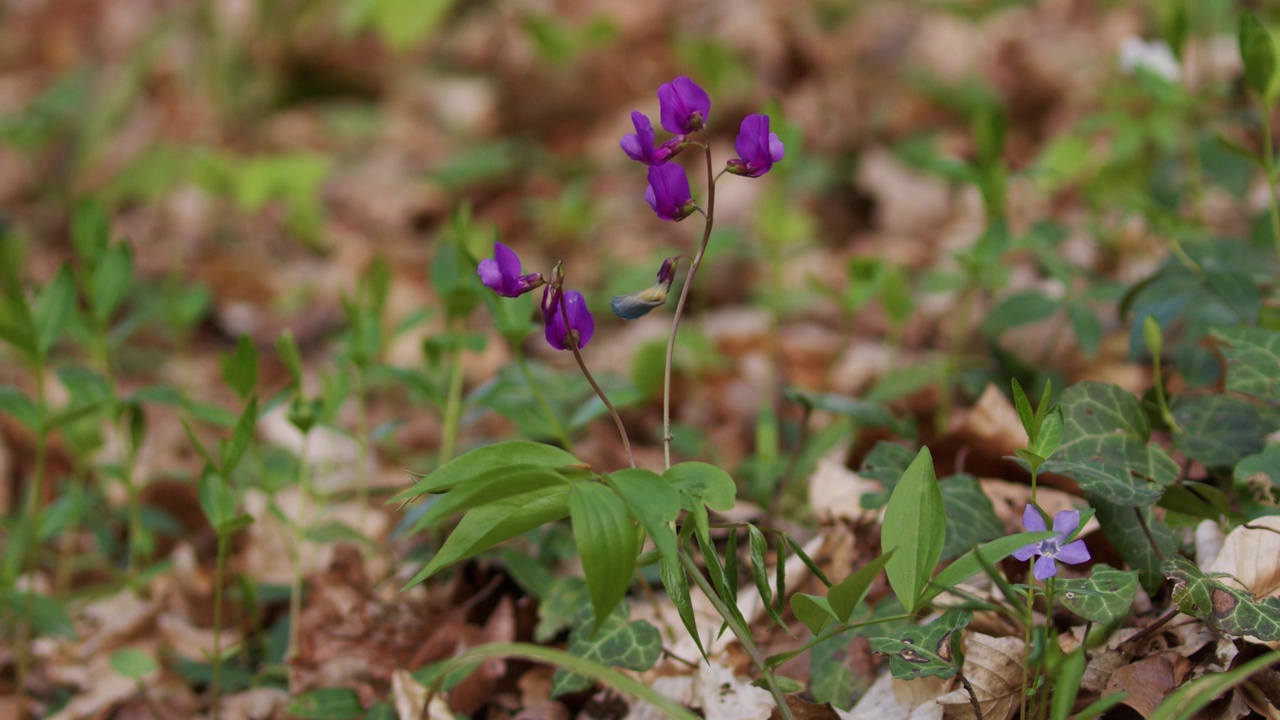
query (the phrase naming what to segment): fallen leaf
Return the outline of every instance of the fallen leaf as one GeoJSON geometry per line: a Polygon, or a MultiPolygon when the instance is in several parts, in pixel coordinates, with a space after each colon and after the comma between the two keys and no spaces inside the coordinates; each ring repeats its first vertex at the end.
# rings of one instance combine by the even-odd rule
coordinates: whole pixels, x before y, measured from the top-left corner
{"type": "Polygon", "coordinates": [[[1129,694],[1124,703],[1145,717],[1149,717],[1164,700],[1166,695],[1179,685],[1193,664],[1175,651],[1162,651],[1136,662],[1121,666],[1113,672],[1103,695],[1126,690],[1129,694]]]}
{"type": "Polygon", "coordinates": [[[1222,573],[1229,576],[1223,580],[1250,592],[1259,599],[1280,595],[1280,516],[1264,516],[1232,530],[1223,542],[1221,549],[1211,562],[1201,566],[1206,573],[1222,573]]]}
{"type": "Polygon", "coordinates": [[[944,694],[953,681],[935,677],[926,677],[910,681],[895,680],[890,673],[884,672],[850,711],[837,711],[838,716],[845,720],[942,720],[944,708],[935,701],[944,694]]]}
{"type": "MultiPolygon", "coordinates": [[[[979,633],[970,633],[964,640],[965,655],[962,671],[972,686],[984,720],[1009,720],[1018,709],[1022,686],[1025,650],[1023,640],[1012,637],[994,637],[979,633]]],[[[961,720],[976,720],[968,691],[961,686],[938,698],[937,702],[961,720]]]]}
{"type": "MultiPolygon", "coordinates": [[[[839,720],[839,716],[830,703],[813,703],[793,695],[788,695],[785,700],[795,720],[839,720]]],[[[782,720],[782,713],[776,706],[769,716],[769,720],[782,720]]]]}

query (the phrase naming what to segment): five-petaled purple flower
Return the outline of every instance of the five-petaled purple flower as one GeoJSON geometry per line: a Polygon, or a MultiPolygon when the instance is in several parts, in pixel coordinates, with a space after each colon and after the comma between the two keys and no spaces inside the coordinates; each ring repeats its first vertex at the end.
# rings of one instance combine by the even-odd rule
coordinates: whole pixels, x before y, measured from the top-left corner
{"type": "Polygon", "coordinates": [[[477,272],[484,285],[495,291],[498,295],[515,298],[534,289],[544,282],[540,273],[521,274],[522,268],[521,261],[515,252],[499,241],[494,242],[494,258],[482,260],[478,265],[477,272]]]}
{"type": "Polygon", "coordinates": [[[675,164],[649,166],[648,173],[648,187],[646,191],[646,199],[659,217],[664,220],[679,221],[696,211],[696,205],[692,198],[688,179],[683,169],[675,164]]]}
{"type": "Polygon", "coordinates": [[[688,77],[682,76],[660,86],[658,92],[660,107],[661,124],[667,131],[677,135],[695,132],[703,128],[708,120],[711,102],[708,94],[688,77]]]}
{"type": "Polygon", "coordinates": [[[776,133],[769,132],[770,120],[767,115],[753,114],[748,116],[741,122],[740,131],[735,141],[735,147],[740,157],[728,161],[727,168],[728,172],[738,175],[755,178],[767,173],[775,163],[782,160],[785,152],[784,147],[776,133]]]}
{"type": "Polygon", "coordinates": [[[636,133],[623,136],[619,144],[629,158],[650,166],[665,163],[681,151],[687,144],[687,139],[683,136],[674,137],[655,147],[654,142],[655,135],[651,122],[647,116],[638,111],[632,111],[631,116],[636,133]]]}
{"type": "Polygon", "coordinates": [[[570,340],[578,349],[585,348],[594,333],[594,320],[586,305],[584,297],[577,291],[565,291],[548,285],[544,292],[542,303],[545,326],[545,338],[552,347],[559,350],[571,349],[570,340]]]}
{"type": "MultiPolygon", "coordinates": [[[[1091,558],[1086,545],[1082,540],[1075,540],[1066,544],[1065,540],[1073,534],[1079,524],[1080,512],[1073,510],[1060,511],[1054,516],[1053,527],[1054,537],[1030,544],[1015,551],[1013,555],[1018,561],[1026,561],[1035,556],[1039,556],[1033,567],[1033,576],[1041,581],[1057,575],[1056,561],[1072,564],[1084,563],[1091,558]]],[[[1028,531],[1041,532],[1046,530],[1044,518],[1034,506],[1027,505],[1023,517],[1023,524],[1028,531]]]]}

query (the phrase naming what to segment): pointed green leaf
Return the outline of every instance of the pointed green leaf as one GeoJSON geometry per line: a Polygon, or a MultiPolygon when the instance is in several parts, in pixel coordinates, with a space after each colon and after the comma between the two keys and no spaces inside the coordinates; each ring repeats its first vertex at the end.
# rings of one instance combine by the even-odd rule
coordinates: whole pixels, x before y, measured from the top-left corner
{"type": "Polygon", "coordinates": [[[691,499],[698,501],[710,510],[727,511],[733,508],[736,495],[736,486],[731,475],[722,469],[707,463],[690,461],[673,465],[663,473],[675,488],[691,499]]]}
{"type": "Polygon", "coordinates": [[[17,420],[33,432],[41,433],[41,418],[38,406],[18,388],[7,386],[0,386],[0,412],[17,420]]]}
{"type": "Polygon", "coordinates": [[[1261,452],[1266,443],[1266,436],[1280,427],[1280,413],[1262,405],[1229,395],[1211,394],[1207,395],[1180,395],[1174,399],[1171,410],[1179,428],[1174,434],[1175,445],[1186,455],[1210,468],[1232,468],[1246,456],[1261,452]]]}
{"type": "Polygon", "coordinates": [[[477,448],[459,456],[392,498],[390,503],[404,503],[424,494],[445,492],[474,478],[513,464],[533,464],[556,468],[582,466],[581,462],[571,454],[557,447],[529,441],[515,440],[477,448]]]}
{"type": "Polygon", "coordinates": [[[1276,53],[1273,40],[1267,30],[1251,12],[1244,12],[1241,17],[1238,38],[1239,49],[1245,70],[1245,79],[1248,86],[1265,99],[1268,95],[1276,70],[1276,53]]]}
{"type": "Polygon", "coordinates": [[[211,526],[219,533],[223,533],[225,529],[235,517],[236,497],[223,477],[212,471],[205,471],[198,482],[198,497],[200,505],[211,526]]]}
{"type": "Polygon", "coordinates": [[[1094,500],[1093,506],[1104,534],[1129,566],[1138,571],[1140,584],[1150,594],[1154,594],[1162,582],[1160,553],[1167,557],[1177,552],[1177,542],[1170,528],[1162,521],[1156,519],[1149,508],[1136,508],[1094,500]],[[1150,540],[1138,521],[1137,513],[1142,513],[1142,517],[1160,549],[1159,553],[1153,550],[1150,540]]]}
{"type": "Polygon", "coordinates": [[[310,720],[347,720],[363,717],[364,709],[355,691],[348,688],[328,687],[311,690],[291,698],[284,711],[289,715],[310,720]]]}
{"type": "Polygon", "coordinates": [[[416,532],[436,527],[456,515],[487,503],[514,495],[525,493],[559,485],[568,485],[568,481],[557,472],[544,466],[528,464],[515,464],[496,469],[470,479],[467,483],[457,486],[436,500],[414,524],[412,530],[416,532]]]}
{"type": "Polygon", "coordinates": [[[952,609],[927,625],[906,627],[888,638],[870,638],[871,648],[874,652],[890,655],[890,671],[895,679],[906,680],[934,676],[944,678],[952,677],[958,669],[957,649],[959,637],[956,633],[972,621],[972,612],[952,609]]]}
{"type": "Polygon", "coordinates": [[[277,353],[282,363],[290,376],[292,384],[296,386],[300,385],[302,378],[302,365],[300,353],[291,329],[285,329],[275,342],[277,353]]]}
{"type": "Polygon", "coordinates": [[[864,494],[860,502],[864,509],[877,509],[885,505],[901,477],[916,456],[912,451],[900,445],[886,441],[879,441],[864,460],[858,472],[864,478],[879,481],[883,488],[881,492],[864,494]]]}
{"type": "Polygon", "coordinates": [[[1012,378],[1011,385],[1015,408],[1024,430],[1033,444],[1037,434],[1035,416],[1028,398],[1020,383],[1016,378],[1012,378]]]}
{"type": "Polygon", "coordinates": [[[780,625],[785,625],[774,603],[770,581],[766,566],[767,548],[767,541],[762,531],[754,525],[748,524],[748,548],[753,580],[755,584],[767,613],[774,622],[780,625]]]}
{"type": "Polygon", "coordinates": [[[1020,548],[1056,536],[1053,531],[1048,530],[1041,532],[1025,532],[997,539],[971,550],[955,560],[944,569],[931,581],[929,589],[923,597],[926,602],[940,592],[950,589],[983,571],[984,563],[988,566],[992,566],[1007,557],[1020,548]]]}
{"type": "Polygon", "coordinates": [[[130,288],[133,280],[133,260],[132,253],[128,245],[121,243],[109,248],[94,269],[90,283],[90,301],[93,314],[99,321],[104,322],[108,320],[130,288]]]}
{"type": "Polygon", "coordinates": [[[1280,332],[1256,328],[1238,328],[1227,330],[1214,330],[1213,335],[1224,344],[1219,348],[1227,363],[1226,389],[1273,402],[1280,401],[1280,374],[1275,371],[1280,365],[1280,332]]]}
{"type": "MultiPolygon", "coordinates": [[[[623,603],[600,623],[592,623],[591,608],[583,608],[576,618],[570,637],[568,651],[573,655],[609,667],[641,671],[650,669],[660,656],[662,645],[660,633],[654,626],[644,620],[628,621],[629,611],[623,603]]],[[[564,694],[589,689],[591,680],[559,668],[552,678],[551,697],[558,697],[564,694]]]]}
{"type": "Polygon", "coordinates": [[[592,482],[581,482],[573,485],[569,494],[570,517],[597,625],[603,623],[623,599],[631,582],[639,549],[634,522],[623,500],[609,487],[592,482]]]}
{"type": "Polygon", "coordinates": [[[891,550],[880,556],[829,589],[827,597],[831,609],[840,623],[848,623],[856,606],[865,596],[871,584],[891,558],[895,550],[891,550]]]}
{"type": "Polygon", "coordinates": [[[704,659],[707,658],[694,612],[685,567],[678,561],[662,557],[660,561],[660,571],[663,584],[669,598],[676,608],[682,623],[697,646],[704,659]]]}
{"type": "Polygon", "coordinates": [[[605,476],[605,480],[625,501],[631,513],[641,524],[664,558],[677,559],[677,537],[670,524],[680,515],[680,495],[667,479],[651,471],[642,469],[626,469],[605,476]]]}
{"type": "Polygon", "coordinates": [[[1037,438],[1031,450],[1040,457],[1046,459],[1054,455],[1061,445],[1065,430],[1065,420],[1061,406],[1056,405],[1047,411],[1041,421],[1037,438]]]}
{"type": "Polygon", "coordinates": [[[221,356],[220,361],[222,376],[227,385],[242,399],[246,398],[253,391],[257,381],[258,371],[258,352],[251,338],[247,335],[240,335],[235,351],[221,356]]]}
{"type": "Polygon", "coordinates": [[[931,456],[927,448],[922,448],[895,488],[887,506],[881,532],[881,549],[884,554],[897,550],[885,566],[890,585],[898,599],[911,614],[920,606],[920,598],[941,556],[947,523],[942,495],[935,475],[931,456]]]}
{"type": "Polygon", "coordinates": [[[829,622],[839,622],[839,619],[830,604],[827,598],[806,593],[796,593],[791,597],[790,604],[793,614],[815,635],[819,634],[829,622]]]}
{"type": "Polygon", "coordinates": [[[251,442],[258,419],[257,404],[257,398],[253,397],[249,400],[236,424],[229,439],[221,448],[221,463],[219,471],[229,476],[238,464],[251,442]]]}
{"type": "Polygon", "coordinates": [[[1119,571],[1104,564],[1092,567],[1089,577],[1065,580],[1059,579],[1057,583],[1058,596],[1065,607],[1077,615],[1093,622],[1106,624],[1127,616],[1131,611],[1138,584],[1138,575],[1136,571],[1119,571]]]}
{"type": "Polygon", "coordinates": [[[78,204],[72,213],[71,224],[71,237],[78,256],[90,267],[97,265],[100,256],[110,242],[110,223],[102,206],[97,200],[89,199],[78,204]]]}
{"type": "Polygon", "coordinates": [[[38,294],[32,309],[32,317],[36,338],[36,349],[40,356],[45,356],[64,331],[74,312],[76,297],[76,289],[69,268],[64,265],[53,279],[38,294]]]}

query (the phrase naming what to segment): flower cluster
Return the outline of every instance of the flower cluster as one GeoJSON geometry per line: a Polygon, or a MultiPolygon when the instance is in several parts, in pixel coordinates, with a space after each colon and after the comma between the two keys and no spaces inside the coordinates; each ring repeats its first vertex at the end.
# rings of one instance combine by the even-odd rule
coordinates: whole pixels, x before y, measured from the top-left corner
{"type": "MultiPolygon", "coordinates": [[[[688,179],[683,168],[667,163],[690,144],[692,135],[705,129],[710,115],[711,104],[709,95],[688,77],[681,76],[658,87],[661,127],[675,136],[655,146],[655,133],[650,119],[641,112],[633,111],[631,117],[635,132],[622,137],[620,145],[626,156],[649,167],[646,199],[660,219],[674,221],[683,220],[698,209],[691,193],[688,179]]],[[[770,121],[767,115],[751,114],[743,120],[734,146],[740,157],[728,160],[725,170],[733,174],[754,178],[762,176],[785,156],[784,146],[776,134],[770,131],[770,121]]]]}
{"type": "Polygon", "coordinates": [[[580,349],[586,346],[594,332],[594,320],[580,292],[563,290],[564,273],[562,265],[557,265],[549,282],[539,273],[522,274],[522,264],[515,252],[499,241],[494,242],[494,258],[482,260],[476,270],[483,284],[504,297],[518,297],[539,287],[544,288],[541,304],[546,341],[558,350],[580,349]]]}

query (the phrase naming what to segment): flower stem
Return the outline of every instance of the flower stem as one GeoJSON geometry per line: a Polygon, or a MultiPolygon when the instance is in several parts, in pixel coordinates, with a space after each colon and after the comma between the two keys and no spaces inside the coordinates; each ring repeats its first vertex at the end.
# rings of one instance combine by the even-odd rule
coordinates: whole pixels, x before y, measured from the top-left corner
{"type": "Polygon", "coordinates": [[[671,467],[671,443],[673,439],[670,428],[671,424],[671,379],[675,341],[682,316],[693,281],[706,250],[714,223],[715,185],[717,176],[713,174],[711,153],[709,145],[703,145],[705,154],[708,191],[707,207],[704,213],[705,219],[704,228],[699,247],[691,263],[674,312],[665,357],[663,395],[663,434],[664,468],[671,467]]]}
{"type": "MultiPolygon", "coordinates": [[[[585,378],[609,411],[615,423],[632,468],[636,468],[636,464],[626,429],[616,409],[588,369],[581,355],[578,345],[578,336],[576,331],[570,329],[566,334],[565,343],[572,352],[577,363],[585,378]]],[[[562,301],[557,304],[566,328],[572,328],[567,313],[567,303],[562,301]]]]}
{"type": "Polygon", "coordinates": [[[290,661],[297,657],[299,645],[300,614],[302,607],[302,584],[304,571],[303,556],[306,530],[309,519],[312,491],[308,461],[311,435],[309,430],[303,434],[302,446],[298,461],[298,481],[300,492],[299,508],[295,520],[294,533],[295,539],[293,576],[290,591],[289,613],[290,617],[290,629],[288,647],[286,656],[290,661]]]}
{"type": "MultiPolygon", "coordinates": [[[[218,528],[216,540],[217,544],[214,593],[213,622],[213,646],[212,669],[212,699],[211,714],[212,720],[219,720],[222,671],[223,660],[221,643],[223,598],[223,588],[229,544],[227,532],[218,528]]],[[[227,482],[224,477],[221,482],[227,482]]]]}
{"type": "Polygon", "coordinates": [[[461,404],[464,380],[462,356],[463,350],[462,344],[458,343],[452,353],[451,365],[443,421],[442,437],[439,453],[439,464],[442,466],[452,459],[456,447],[456,443],[461,417],[461,404]]]}
{"type": "Polygon", "coordinates": [[[39,428],[36,438],[34,474],[28,493],[24,529],[26,540],[22,550],[26,556],[23,564],[29,574],[29,578],[25,591],[25,600],[22,621],[17,624],[15,670],[17,685],[23,693],[23,704],[19,710],[20,717],[36,716],[28,704],[31,698],[28,694],[26,681],[33,657],[32,643],[34,626],[36,576],[39,562],[39,529],[42,523],[44,484],[46,465],[48,432],[46,423],[48,412],[44,386],[44,357],[35,361],[34,372],[39,428]]]}

